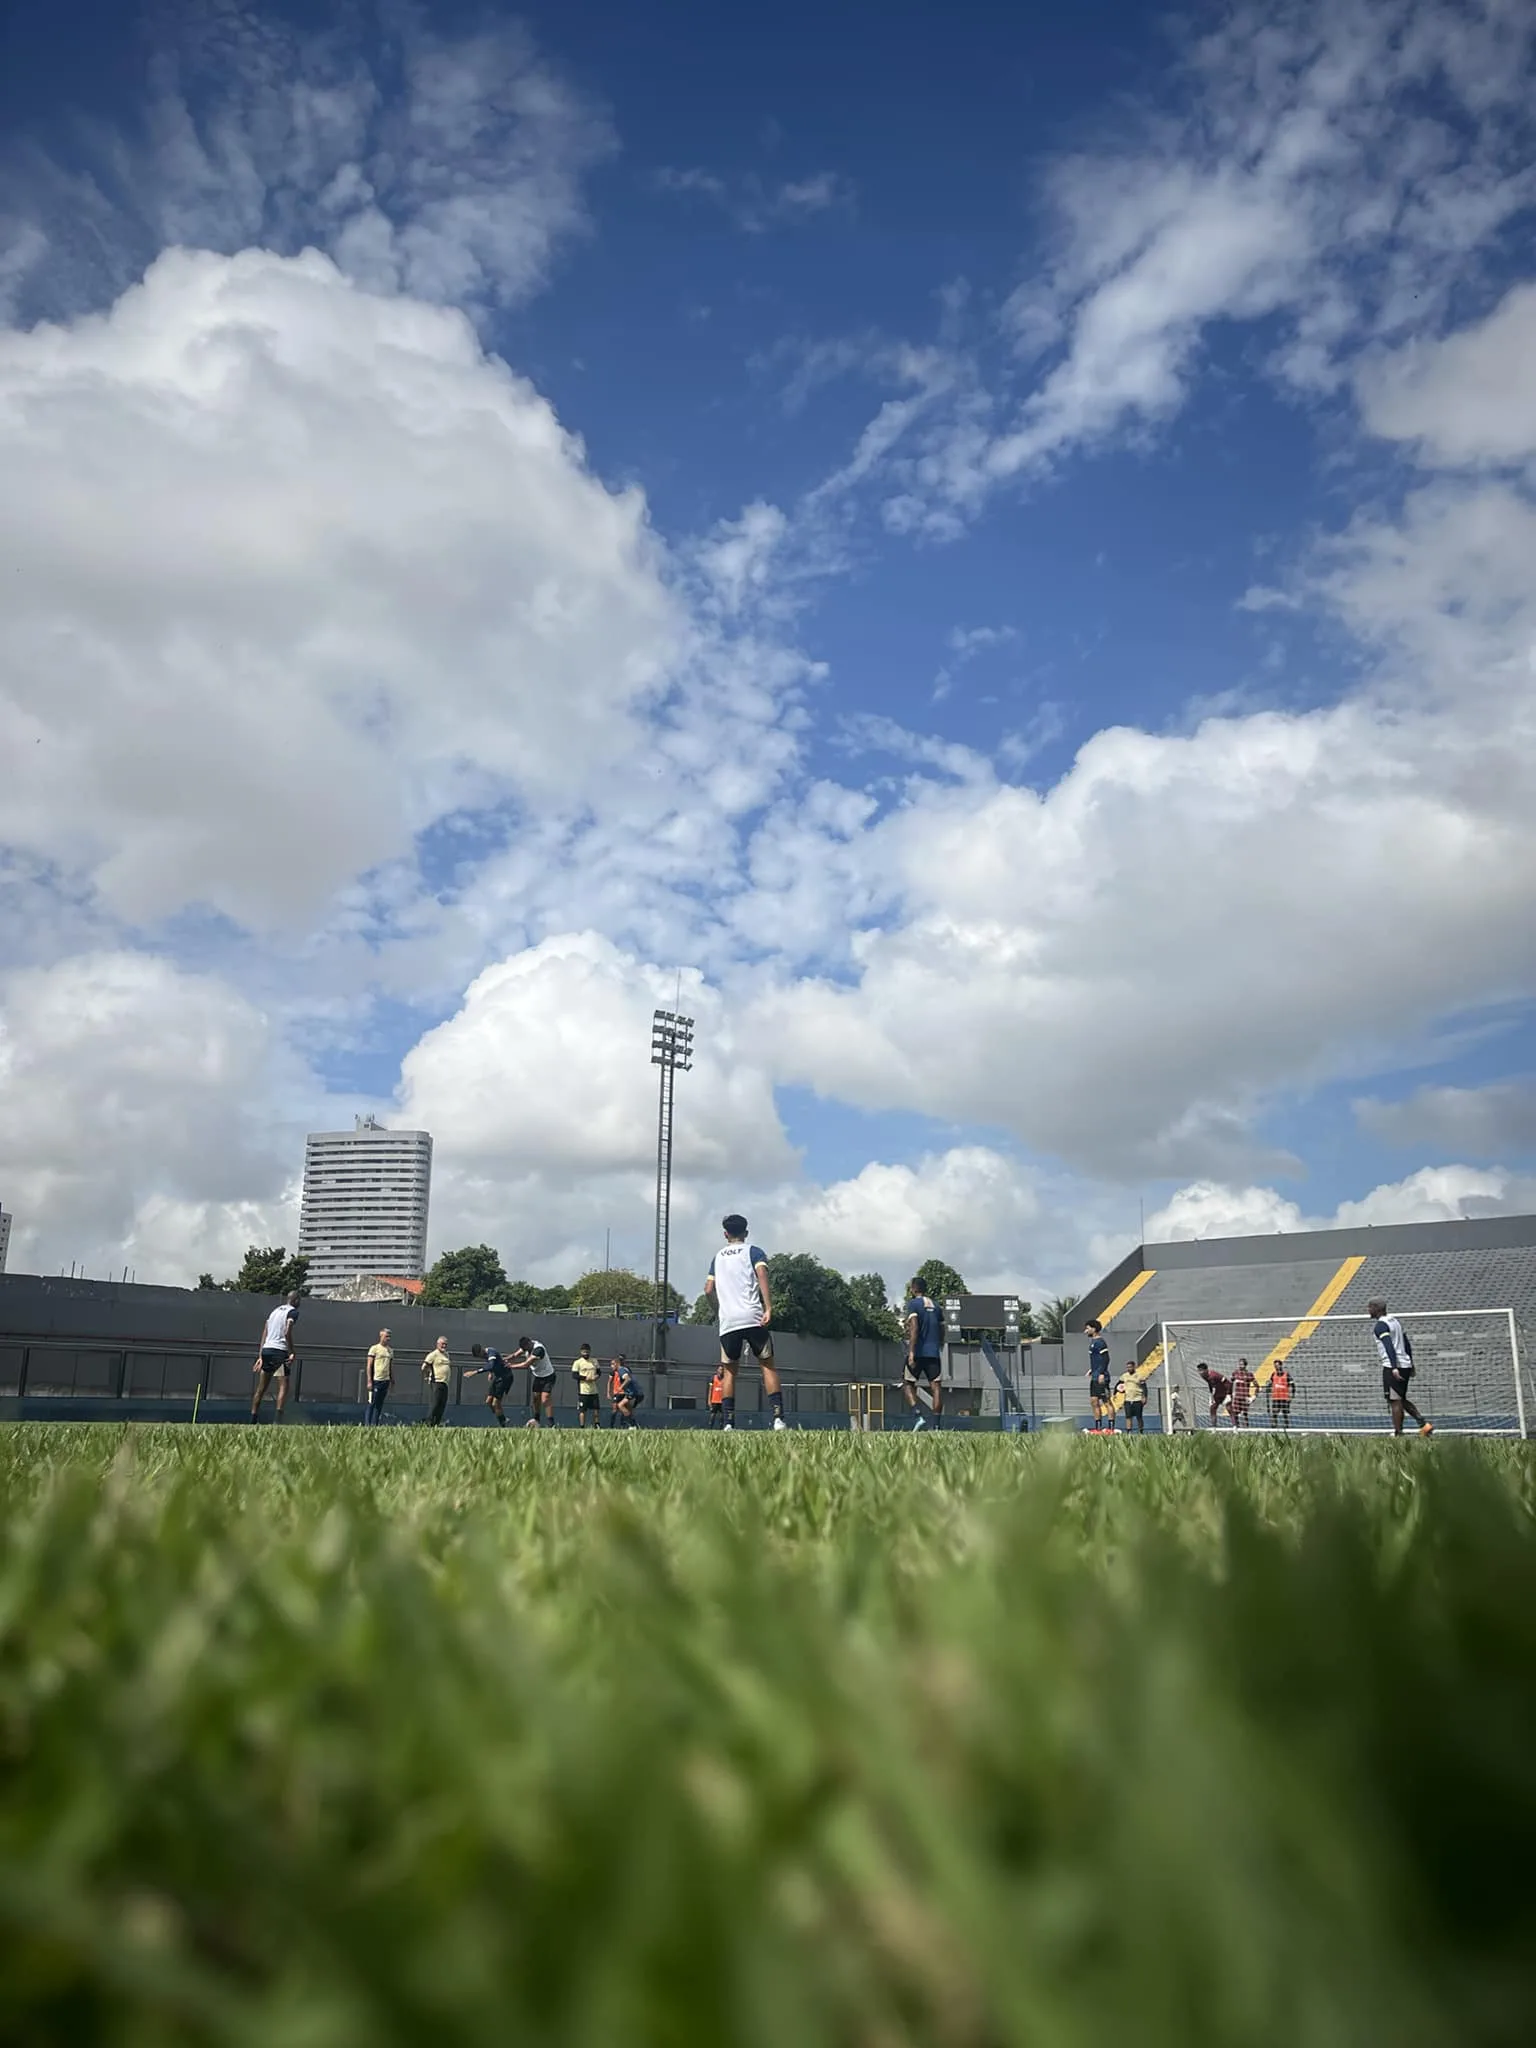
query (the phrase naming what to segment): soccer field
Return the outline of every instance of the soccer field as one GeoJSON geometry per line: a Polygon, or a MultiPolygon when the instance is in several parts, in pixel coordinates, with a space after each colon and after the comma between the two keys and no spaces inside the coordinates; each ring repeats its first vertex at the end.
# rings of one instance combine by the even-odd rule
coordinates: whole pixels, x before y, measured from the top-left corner
{"type": "Polygon", "coordinates": [[[0,1579],[0,2033],[7,2041],[132,2044],[753,2044],[753,2048],[994,2048],[994,2044],[1515,2044],[1536,2008],[1536,1540],[1531,1459],[1521,1444],[861,1438],[29,1426],[0,1432],[5,1524],[0,1579]]]}

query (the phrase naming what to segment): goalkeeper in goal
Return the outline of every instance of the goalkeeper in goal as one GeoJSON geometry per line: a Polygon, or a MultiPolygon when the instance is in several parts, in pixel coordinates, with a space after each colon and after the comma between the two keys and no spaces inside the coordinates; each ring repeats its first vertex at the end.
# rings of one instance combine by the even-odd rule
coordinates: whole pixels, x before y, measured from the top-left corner
{"type": "Polygon", "coordinates": [[[1432,1433],[1433,1425],[1425,1419],[1409,1397],[1409,1385],[1415,1370],[1411,1340],[1397,1317],[1387,1315],[1387,1301],[1378,1297],[1366,1304],[1381,1362],[1383,1394],[1389,1405],[1394,1435],[1402,1435],[1405,1416],[1411,1416],[1419,1425],[1419,1434],[1424,1437],[1432,1433]]]}

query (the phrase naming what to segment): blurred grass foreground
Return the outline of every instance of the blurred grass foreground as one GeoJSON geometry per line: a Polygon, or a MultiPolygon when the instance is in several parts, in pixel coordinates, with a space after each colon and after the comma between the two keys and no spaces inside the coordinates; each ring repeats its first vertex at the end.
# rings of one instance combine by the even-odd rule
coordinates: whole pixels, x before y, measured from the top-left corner
{"type": "Polygon", "coordinates": [[[1516,2044],[1536,2032],[1536,1543],[1531,1465],[1523,1445],[878,1438],[21,1426],[0,1433],[5,1535],[0,1577],[0,2039],[53,2044],[555,2044],[780,2048],[1117,2044],[1516,2044]]]}

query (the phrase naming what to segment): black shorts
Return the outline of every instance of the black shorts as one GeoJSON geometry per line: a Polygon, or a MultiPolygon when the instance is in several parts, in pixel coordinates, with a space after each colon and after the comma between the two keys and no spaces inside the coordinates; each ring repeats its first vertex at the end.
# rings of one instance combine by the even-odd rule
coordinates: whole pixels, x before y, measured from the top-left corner
{"type": "Polygon", "coordinates": [[[1382,1367],[1383,1396],[1389,1402],[1408,1398],[1414,1367],[1410,1366],[1382,1367]]]}
{"type": "Polygon", "coordinates": [[[598,1393],[582,1391],[579,1395],[578,1400],[579,1409],[583,1411],[597,1411],[601,1405],[598,1393]]]}
{"type": "Polygon", "coordinates": [[[268,1376],[286,1375],[289,1369],[289,1357],[285,1350],[264,1347],[260,1354],[260,1362],[262,1373],[268,1376]]]}
{"type": "Polygon", "coordinates": [[[1103,1403],[1109,1403],[1111,1399],[1111,1392],[1108,1382],[1102,1384],[1090,1383],[1089,1392],[1091,1400],[1103,1403]]]}
{"type": "Polygon", "coordinates": [[[491,1373],[487,1380],[487,1394],[489,1398],[502,1399],[513,1389],[513,1379],[511,1374],[491,1373]]]}
{"type": "Polygon", "coordinates": [[[552,1396],[555,1388],[555,1378],[553,1374],[539,1376],[531,1376],[530,1400],[535,1400],[541,1395],[547,1394],[552,1396]]]}
{"type": "Polygon", "coordinates": [[[771,1361],[773,1353],[772,1333],[769,1328],[758,1326],[735,1330],[721,1335],[720,1343],[722,1358],[732,1364],[740,1362],[744,1348],[749,1348],[756,1359],[771,1361]]]}
{"type": "Polygon", "coordinates": [[[1127,1400],[1124,1404],[1123,1412],[1127,1420],[1134,1420],[1144,1415],[1146,1405],[1144,1401],[1134,1401],[1127,1400]]]}
{"type": "Polygon", "coordinates": [[[916,1356],[909,1361],[909,1370],[914,1377],[921,1377],[927,1380],[930,1384],[942,1376],[942,1358],[937,1356],[916,1356]]]}

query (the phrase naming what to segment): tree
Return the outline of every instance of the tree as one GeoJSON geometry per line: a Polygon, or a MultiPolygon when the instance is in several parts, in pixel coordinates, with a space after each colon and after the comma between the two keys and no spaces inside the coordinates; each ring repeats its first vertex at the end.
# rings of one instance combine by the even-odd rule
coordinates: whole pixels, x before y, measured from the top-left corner
{"type": "Polygon", "coordinates": [[[844,1277],[809,1254],[776,1253],[767,1261],[773,1304],[773,1325],[787,1332],[841,1339],[859,1334],[863,1317],[844,1277]]]}
{"type": "Polygon", "coordinates": [[[421,1306],[464,1309],[484,1305],[497,1297],[497,1291],[507,1285],[507,1277],[499,1255],[491,1246],[480,1244],[441,1254],[428,1273],[419,1299],[421,1306]]]}
{"type": "Polygon", "coordinates": [[[1077,1296],[1068,1294],[1053,1298],[1044,1302],[1038,1316],[1038,1329],[1041,1340],[1047,1343],[1058,1344],[1063,1342],[1065,1318],[1076,1302],[1077,1296]]]}
{"type": "Polygon", "coordinates": [[[688,1317],[691,1323],[697,1325],[715,1325],[718,1321],[718,1306],[715,1295],[705,1290],[698,1296],[688,1317]]]}
{"type": "Polygon", "coordinates": [[[493,1305],[530,1313],[568,1310],[572,1304],[571,1290],[561,1284],[545,1288],[530,1281],[505,1281],[471,1304],[477,1308],[493,1305]]]}
{"type": "Polygon", "coordinates": [[[580,1277],[571,1291],[572,1305],[596,1309],[617,1307],[623,1310],[646,1313],[654,1312],[655,1284],[628,1268],[590,1270],[580,1277]]]}
{"type": "Polygon", "coordinates": [[[969,1290],[961,1274],[941,1259],[930,1258],[919,1267],[915,1276],[920,1280],[925,1294],[941,1307],[946,1298],[966,1294],[969,1290]]]}
{"type": "Polygon", "coordinates": [[[856,1335],[880,1338],[895,1342],[902,1339],[902,1327],[899,1315],[889,1302],[884,1278],[878,1271],[850,1276],[846,1286],[864,1325],[855,1331],[856,1335]]]}
{"type": "Polygon", "coordinates": [[[240,1268],[236,1276],[217,1282],[210,1273],[199,1275],[198,1289],[217,1289],[268,1296],[308,1293],[308,1256],[296,1254],[290,1259],[284,1247],[259,1247],[254,1245],[247,1248],[240,1268]]]}

